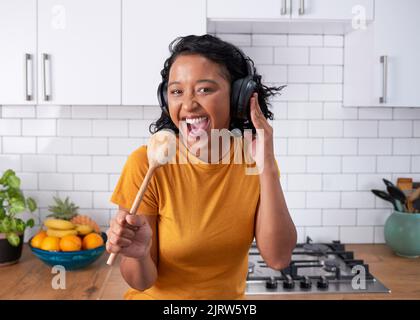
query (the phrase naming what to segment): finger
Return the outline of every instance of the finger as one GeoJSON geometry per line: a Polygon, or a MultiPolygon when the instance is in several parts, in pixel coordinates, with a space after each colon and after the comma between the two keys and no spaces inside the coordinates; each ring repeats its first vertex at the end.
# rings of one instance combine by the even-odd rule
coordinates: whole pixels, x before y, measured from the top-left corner
{"type": "Polygon", "coordinates": [[[109,240],[110,244],[114,246],[118,246],[120,248],[126,247],[132,244],[132,241],[129,239],[122,237],[120,237],[116,235],[111,233],[109,240]]]}
{"type": "Polygon", "coordinates": [[[125,223],[125,219],[128,214],[129,216],[129,213],[125,211],[119,210],[121,211],[118,211],[115,221],[116,223],[120,225],[124,225],[125,223]]]}
{"type": "Polygon", "coordinates": [[[127,222],[129,226],[136,227],[141,227],[147,223],[146,219],[140,215],[129,215],[125,217],[126,221],[127,222]]]}
{"type": "Polygon", "coordinates": [[[107,252],[112,253],[117,253],[122,249],[118,246],[113,244],[108,241],[107,240],[106,247],[107,252]]]}
{"type": "Polygon", "coordinates": [[[113,233],[121,237],[125,237],[129,239],[133,238],[135,235],[135,231],[131,229],[127,226],[123,227],[117,224],[112,227],[112,233],[113,233]]]}

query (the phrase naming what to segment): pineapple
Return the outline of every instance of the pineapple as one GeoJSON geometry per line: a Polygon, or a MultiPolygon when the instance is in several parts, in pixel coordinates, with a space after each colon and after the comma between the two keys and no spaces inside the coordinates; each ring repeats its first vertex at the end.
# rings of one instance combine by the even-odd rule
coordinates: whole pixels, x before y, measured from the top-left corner
{"type": "Polygon", "coordinates": [[[47,216],[52,217],[57,219],[68,220],[74,224],[83,225],[90,225],[95,232],[100,233],[100,229],[96,222],[89,217],[84,215],[79,215],[78,212],[79,207],[77,207],[74,203],[70,201],[68,196],[64,201],[57,197],[53,197],[55,202],[55,206],[48,206],[48,210],[53,213],[47,216]]]}

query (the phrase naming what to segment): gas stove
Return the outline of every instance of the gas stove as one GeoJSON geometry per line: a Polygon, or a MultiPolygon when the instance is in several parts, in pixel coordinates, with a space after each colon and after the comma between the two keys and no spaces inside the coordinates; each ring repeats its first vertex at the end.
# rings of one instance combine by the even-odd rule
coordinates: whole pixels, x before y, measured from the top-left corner
{"type": "Polygon", "coordinates": [[[248,270],[246,290],[246,295],[261,294],[280,294],[339,293],[388,293],[391,291],[369,272],[369,266],[362,260],[355,259],[353,252],[345,250],[345,246],[338,241],[334,241],[331,243],[313,243],[311,239],[307,236],[306,243],[298,244],[292,254],[292,260],[288,267],[280,271],[269,268],[262,258],[254,241],[249,251],[248,270]]]}

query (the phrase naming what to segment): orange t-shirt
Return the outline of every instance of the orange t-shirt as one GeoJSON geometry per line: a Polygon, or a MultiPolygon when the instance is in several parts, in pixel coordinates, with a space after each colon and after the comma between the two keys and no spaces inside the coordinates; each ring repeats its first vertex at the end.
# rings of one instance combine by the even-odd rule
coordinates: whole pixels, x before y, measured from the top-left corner
{"type": "MultiPolygon", "coordinates": [[[[129,289],[125,295],[125,299],[244,299],[248,266],[248,252],[254,236],[254,220],[260,192],[259,175],[245,175],[246,164],[235,164],[233,158],[236,152],[240,152],[231,145],[230,153],[225,154],[230,158],[230,163],[209,164],[199,160],[184,148],[176,152],[176,164],[170,163],[156,169],[138,210],[138,214],[158,215],[158,278],[152,287],[143,291],[129,289]],[[194,160],[180,165],[180,154],[194,160]]],[[[127,209],[131,207],[148,167],[147,146],[142,146],[129,155],[116,187],[110,201],[127,209]]]]}

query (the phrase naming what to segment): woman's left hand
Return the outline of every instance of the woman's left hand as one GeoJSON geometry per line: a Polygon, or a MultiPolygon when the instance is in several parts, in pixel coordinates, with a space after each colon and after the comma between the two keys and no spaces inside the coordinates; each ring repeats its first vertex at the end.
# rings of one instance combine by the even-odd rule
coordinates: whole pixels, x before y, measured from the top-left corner
{"type": "Polygon", "coordinates": [[[262,112],[258,102],[258,94],[254,93],[251,97],[250,102],[250,107],[251,121],[256,129],[256,136],[252,135],[252,143],[251,140],[251,136],[246,134],[243,136],[247,141],[248,146],[247,151],[247,156],[249,156],[255,161],[260,174],[267,165],[276,168],[274,152],[273,133],[273,129],[262,112]],[[252,148],[248,148],[251,144],[252,148]]]}

